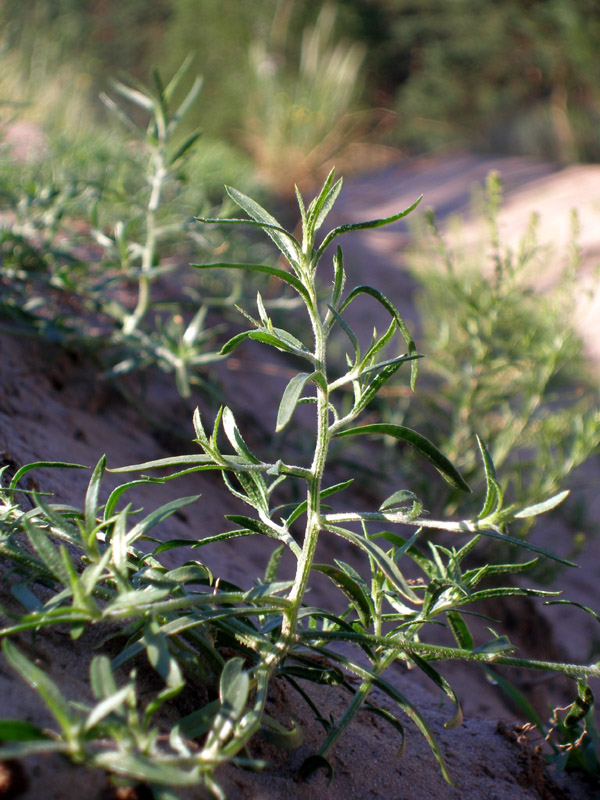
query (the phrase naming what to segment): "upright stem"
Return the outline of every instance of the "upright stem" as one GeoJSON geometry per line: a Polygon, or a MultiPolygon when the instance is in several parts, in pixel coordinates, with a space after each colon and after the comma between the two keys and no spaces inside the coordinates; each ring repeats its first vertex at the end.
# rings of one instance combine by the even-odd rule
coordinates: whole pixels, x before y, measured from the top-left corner
{"type": "Polygon", "coordinates": [[[150,307],[150,279],[148,275],[153,265],[155,258],[157,235],[157,212],[159,208],[162,188],[168,172],[166,165],[166,148],[164,142],[159,142],[153,155],[154,169],[151,185],[151,192],[146,212],[146,238],[142,254],[141,269],[138,286],[138,297],[135,310],[126,320],[122,330],[126,334],[130,334],[135,331],[150,307]]]}
{"type": "Polygon", "coordinates": [[[307,506],[306,523],[302,551],[298,560],[294,584],[287,597],[293,605],[285,612],[282,627],[282,645],[285,641],[285,647],[294,635],[299,611],[306,589],[321,528],[320,499],[321,484],[326,461],[330,437],[329,428],[329,389],[326,382],[327,369],[326,356],[326,346],[327,334],[319,315],[314,276],[306,269],[307,281],[311,299],[308,309],[314,334],[316,367],[325,378],[324,386],[317,385],[317,436],[307,489],[307,506]]]}

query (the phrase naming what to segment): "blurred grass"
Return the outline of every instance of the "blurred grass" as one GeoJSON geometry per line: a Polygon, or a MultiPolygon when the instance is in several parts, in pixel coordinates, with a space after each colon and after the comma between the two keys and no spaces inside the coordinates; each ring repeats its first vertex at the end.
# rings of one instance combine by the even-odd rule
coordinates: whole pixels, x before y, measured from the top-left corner
{"type": "Polygon", "coordinates": [[[190,128],[201,125],[217,171],[251,157],[261,178],[276,191],[304,173],[317,181],[333,156],[344,172],[370,168],[389,152],[372,148],[378,142],[397,148],[405,155],[452,147],[531,155],[565,163],[600,159],[600,63],[596,55],[600,31],[600,10],[595,0],[532,2],[525,0],[458,0],[450,5],[440,0],[397,0],[326,2],[315,0],[261,0],[249,5],[230,0],[130,0],[125,4],[112,0],[4,0],[0,8],[0,101],[9,101],[20,116],[42,125],[49,135],[59,130],[72,138],[77,130],[106,122],[94,99],[106,89],[109,77],[123,77],[123,72],[143,80],[155,62],[169,76],[189,53],[195,53],[194,72],[204,75],[203,107],[189,119],[190,128]],[[477,36],[473,36],[473,17],[480,19],[477,36]]]}

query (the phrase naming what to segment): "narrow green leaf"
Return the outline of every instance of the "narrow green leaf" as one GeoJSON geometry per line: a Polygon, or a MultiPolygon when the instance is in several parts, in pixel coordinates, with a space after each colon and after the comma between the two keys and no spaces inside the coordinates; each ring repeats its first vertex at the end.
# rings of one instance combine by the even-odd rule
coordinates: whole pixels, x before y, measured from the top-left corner
{"type": "Polygon", "coordinates": [[[250,333],[252,333],[252,329],[235,335],[224,344],[219,352],[220,355],[227,355],[232,352],[236,347],[249,338],[250,333]]]}
{"type": "Polygon", "coordinates": [[[192,712],[180,720],[177,726],[181,734],[188,739],[194,739],[205,734],[211,727],[215,717],[219,709],[218,701],[215,700],[207,704],[199,710],[192,712]]]}
{"type": "Polygon", "coordinates": [[[525,508],[515,514],[515,518],[527,518],[541,514],[553,509],[561,503],[569,494],[569,490],[563,491],[542,502],[525,508]]]}
{"type": "Polygon", "coordinates": [[[265,232],[266,232],[290,263],[297,264],[301,259],[301,249],[297,241],[286,232],[274,217],[271,216],[262,206],[252,199],[232,187],[226,186],[226,190],[229,196],[252,218],[264,227],[265,232]]]}
{"type": "Polygon", "coordinates": [[[307,214],[304,202],[299,188],[296,184],[294,187],[296,197],[301,215],[302,225],[303,231],[306,231],[307,227],[307,214]]]}
{"type": "Polygon", "coordinates": [[[64,734],[68,737],[77,723],[77,719],[66,700],[62,695],[56,685],[44,670],[40,669],[27,659],[9,640],[5,639],[2,643],[2,648],[4,655],[11,666],[32,688],[36,690],[48,709],[52,713],[64,734]]]}
{"type": "Polygon", "coordinates": [[[313,363],[314,359],[313,355],[296,337],[284,330],[279,328],[273,327],[270,331],[266,329],[262,328],[249,332],[248,338],[268,344],[278,349],[306,358],[313,363]]]}
{"type": "Polygon", "coordinates": [[[275,581],[278,569],[284,550],[284,545],[282,544],[274,550],[268,561],[264,576],[264,582],[268,584],[275,581]]]}
{"type": "MultiPolygon", "coordinates": [[[[11,719],[0,719],[0,742],[21,742],[47,740],[48,738],[44,731],[32,723],[25,720],[11,719]]],[[[0,748],[0,759],[2,756],[2,751],[0,748]]]]}
{"type": "Polygon", "coordinates": [[[118,486],[112,491],[104,507],[104,519],[105,521],[111,518],[115,510],[116,505],[123,494],[131,488],[134,488],[141,485],[154,484],[161,484],[165,481],[161,478],[144,478],[125,483],[118,486]]]}
{"type": "Polygon", "coordinates": [[[149,606],[154,603],[158,603],[170,594],[170,587],[159,588],[157,587],[148,587],[140,590],[133,590],[120,593],[105,609],[107,616],[111,616],[111,613],[118,612],[124,609],[138,609],[143,606],[149,606]]]}
{"type": "Polygon", "coordinates": [[[256,532],[247,528],[239,530],[234,530],[225,532],[201,539],[190,546],[194,549],[219,542],[227,541],[231,539],[249,536],[256,532]]]}
{"type": "Polygon", "coordinates": [[[29,612],[33,612],[37,611],[42,607],[43,603],[29,588],[26,582],[20,582],[11,586],[11,593],[25,608],[29,612]]]}
{"type": "Polygon", "coordinates": [[[326,575],[343,594],[348,598],[355,610],[362,626],[366,629],[369,627],[372,613],[371,605],[368,600],[361,586],[347,574],[340,569],[328,564],[314,564],[312,568],[316,571],[326,575]]]}
{"type": "Polygon", "coordinates": [[[154,755],[144,756],[120,750],[107,749],[96,753],[90,757],[89,766],[103,769],[110,773],[153,784],[173,786],[196,786],[198,782],[198,769],[181,769],[167,763],[162,763],[156,760],[154,755]]]}
{"type": "MultiPolygon", "coordinates": [[[[182,456],[168,457],[126,466],[118,468],[112,468],[107,471],[114,473],[137,472],[152,469],[162,469],[172,467],[188,468],[197,466],[201,467],[205,465],[213,463],[212,458],[204,454],[196,455],[191,454],[182,456]]],[[[168,480],[169,476],[159,479],[162,480],[168,480]]]]}
{"type": "MultiPolygon", "coordinates": [[[[390,300],[379,291],[370,286],[362,285],[353,289],[339,308],[340,313],[357,297],[363,294],[369,295],[382,305],[395,320],[405,341],[410,356],[417,356],[416,346],[400,314],[390,300]]],[[[417,361],[413,360],[411,364],[411,376],[410,387],[414,390],[417,374],[417,361]]]]}
{"type": "Polygon", "coordinates": [[[178,583],[183,584],[193,583],[194,584],[206,583],[211,578],[211,574],[208,568],[203,565],[196,563],[189,563],[169,571],[164,574],[164,579],[178,583]]]}
{"type": "Polygon", "coordinates": [[[178,498],[160,507],[152,512],[128,532],[126,539],[128,547],[150,530],[173,514],[181,508],[194,503],[199,499],[200,495],[178,498]]]}
{"type": "Polygon", "coordinates": [[[250,450],[246,444],[238,428],[232,411],[226,406],[223,410],[223,414],[222,418],[224,431],[230,443],[238,455],[246,459],[251,463],[256,464],[262,463],[250,450]]]}
{"type": "Polygon", "coordinates": [[[600,615],[595,611],[587,606],[581,604],[577,602],[565,599],[557,600],[547,601],[544,605],[565,604],[574,606],[584,611],[589,614],[597,620],[600,624],[600,615]]]}
{"type": "MultiPolygon", "coordinates": [[[[270,526],[263,522],[243,515],[226,515],[225,518],[253,532],[260,533],[279,540],[283,540],[284,538],[278,529],[270,526]]],[[[285,540],[287,544],[287,536],[285,540]]]]}
{"type": "MultiPolygon", "coordinates": [[[[350,479],[348,480],[334,485],[325,489],[320,492],[320,501],[335,493],[341,492],[352,484],[354,479],[350,479]]],[[[286,520],[286,524],[288,527],[306,511],[307,505],[307,501],[303,501],[295,507],[293,511],[286,520]]]]}
{"type": "Polygon", "coordinates": [[[250,687],[248,673],[243,670],[244,660],[236,657],[231,659],[226,662],[221,673],[219,693],[221,702],[223,706],[228,705],[236,718],[240,716],[246,705],[250,687]]]}
{"type": "Polygon", "coordinates": [[[420,354],[408,355],[404,354],[397,357],[376,363],[369,367],[367,367],[361,370],[361,377],[373,372],[382,370],[387,367],[394,365],[399,366],[408,361],[412,361],[424,357],[420,354]]]}
{"type": "Polygon", "coordinates": [[[490,528],[482,528],[479,531],[482,535],[515,545],[522,548],[526,549],[544,556],[559,563],[572,567],[579,567],[576,563],[562,557],[558,556],[543,548],[533,544],[526,540],[511,536],[490,528]]]}
{"type": "Polygon", "coordinates": [[[379,510],[384,511],[394,507],[400,506],[410,502],[411,503],[419,502],[417,496],[412,492],[408,490],[400,490],[395,492],[391,495],[380,505],[379,510]]]}
{"type": "Polygon", "coordinates": [[[470,488],[450,461],[426,438],[412,429],[403,426],[387,423],[376,423],[359,427],[343,430],[334,435],[338,437],[362,434],[388,435],[407,443],[427,458],[450,485],[467,492],[471,492],[470,488]]]}
{"type": "Polygon", "coordinates": [[[202,135],[202,134],[199,130],[188,137],[175,152],[169,160],[169,166],[173,166],[178,161],[190,150],[202,135]]]}
{"type": "Polygon", "coordinates": [[[427,741],[446,780],[450,785],[455,786],[448,771],[440,748],[432,731],[418,708],[412,703],[395,687],[379,676],[350,659],[340,654],[331,651],[325,648],[316,648],[325,655],[341,664],[364,680],[377,687],[391,698],[407,715],[417,726],[427,741]]]}
{"type": "Polygon", "coordinates": [[[105,698],[94,706],[86,718],[84,724],[84,731],[89,732],[100,722],[114,712],[124,710],[126,701],[128,696],[131,692],[130,686],[126,685],[110,696],[105,698]]]}
{"type": "Polygon", "coordinates": [[[171,539],[158,545],[152,553],[154,557],[160,555],[160,553],[175,549],[186,547],[190,547],[196,543],[196,540],[190,539],[171,539]]]}
{"type": "Polygon", "coordinates": [[[291,418],[305,386],[307,381],[311,378],[311,374],[307,373],[299,373],[291,379],[285,389],[279,406],[276,425],[276,432],[280,432],[287,425],[291,418]]]}
{"type": "Polygon", "coordinates": [[[110,659],[103,655],[94,657],[90,665],[90,683],[94,696],[98,701],[115,695],[118,690],[112,671],[110,664],[110,659]]]}
{"type": "Polygon", "coordinates": [[[51,542],[48,535],[45,531],[30,524],[27,520],[23,519],[22,523],[31,544],[48,570],[57,579],[65,586],[69,586],[69,577],[59,552],[51,542]]]}
{"type": "Polygon", "coordinates": [[[332,186],[334,175],[334,170],[332,169],[315,204],[312,214],[311,224],[314,232],[319,230],[329,213],[341,191],[343,184],[343,179],[341,178],[332,186]]]}
{"type": "Polygon", "coordinates": [[[332,305],[327,306],[335,319],[347,336],[351,343],[354,350],[354,364],[357,364],[360,359],[360,347],[356,336],[350,327],[342,317],[335,309],[332,305]]]}
{"type": "Polygon", "coordinates": [[[215,268],[224,269],[235,269],[258,272],[269,274],[283,281],[291,286],[309,303],[311,303],[311,299],[308,291],[300,280],[295,276],[287,271],[265,265],[255,264],[248,264],[226,263],[219,262],[208,264],[192,264],[189,266],[199,269],[211,269],[215,268]]]}
{"type": "Polygon", "coordinates": [[[195,54],[191,51],[185,58],[167,85],[164,90],[164,96],[167,101],[170,102],[175,92],[181,81],[189,69],[195,58],[195,54]]]}
{"type": "Polygon", "coordinates": [[[88,537],[94,530],[97,524],[98,508],[98,499],[100,487],[106,466],[106,457],[104,454],[97,464],[92,474],[87,490],[85,500],[85,508],[84,518],[86,533],[88,537]]]}
{"type": "Polygon", "coordinates": [[[112,81],[113,87],[124,97],[135,105],[144,109],[145,111],[152,112],[154,108],[154,101],[148,96],[141,92],[118,81],[112,81]]]}
{"type": "Polygon", "coordinates": [[[157,623],[151,622],[146,627],[142,639],[146,649],[148,660],[152,667],[158,672],[165,682],[168,687],[173,688],[182,685],[183,680],[180,668],[176,660],[170,651],[165,636],[159,633],[157,623]]]}
{"type": "Polygon", "coordinates": [[[516,650],[515,646],[511,643],[507,636],[503,635],[495,638],[479,646],[471,651],[474,653],[497,653],[510,652],[516,650]]]}
{"type": "Polygon", "coordinates": [[[455,713],[451,719],[443,725],[448,729],[453,729],[458,727],[462,724],[463,718],[462,710],[457,695],[445,678],[441,675],[422,658],[416,654],[411,654],[410,658],[422,671],[426,675],[448,696],[455,706],[455,713]]]}
{"type": "Polygon", "coordinates": [[[349,223],[335,228],[326,236],[317,253],[317,260],[319,260],[322,254],[328,246],[337,236],[354,231],[377,228],[390,224],[399,220],[406,216],[418,206],[422,199],[422,194],[416,202],[403,211],[389,217],[372,220],[359,223],[349,223]]]}
{"type": "Polygon", "coordinates": [[[68,742],[56,741],[49,738],[42,739],[44,740],[16,742],[12,744],[8,744],[0,745],[0,758],[2,761],[15,759],[19,759],[38,754],[59,753],[67,754],[72,747],[68,742]]]}
{"type": "Polygon", "coordinates": [[[503,498],[503,493],[497,477],[494,464],[485,442],[477,435],[477,441],[483,461],[486,480],[486,495],[483,506],[478,516],[478,520],[484,518],[494,512],[498,511],[502,506],[503,498]]]}
{"type": "Polygon", "coordinates": [[[346,276],[343,264],[343,254],[341,249],[338,245],[333,261],[334,265],[334,284],[331,304],[333,307],[337,307],[341,297],[346,280],[346,276]]]}
{"type": "Polygon", "coordinates": [[[379,374],[369,382],[368,386],[363,390],[359,400],[354,406],[353,411],[357,414],[364,409],[379,392],[382,387],[399,369],[403,362],[395,362],[388,366],[383,368],[379,374]]]}
{"type": "Polygon", "coordinates": [[[455,611],[449,611],[446,616],[450,628],[459,647],[466,650],[472,650],[474,645],[474,641],[469,629],[462,617],[461,614],[455,611]]]}
{"type": "Polygon", "coordinates": [[[509,681],[486,665],[483,666],[484,671],[492,683],[499,686],[501,690],[505,693],[517,709],[531,722],[536,725],[541,734],[545,737],[547,733],[546,727],[532,705],[522,692],[521,692],[509,681]]]}
{"type": "MultiPolygon", "coordinates": [[[[194,103],[203,85],[203,79],[198,76],[194,80],[194,82],[189,91],[175,112],[168,125],[168,134],[172,133],[177,127],[180,121],[194,103]]],[[[165,91],[165,95],[168,99],[169,86],[165,91]]]]}
{"type": "Polygon", "coordinates": [[[23,476],[33,469],[44,468],[82,469],[88,469],[88,466],[66,462],[45,461],[29,463],[18,469],[10,483],[9,487],[9,491],[14,491],[23,476]]]}
{"type": "Polygon", "coordinates": [[[326,530],[346,539],[369,555],[375,562],[389,581],[402,595],[410,601],[421,606],[422,602],[409,585],[396,564],[388,555],[369,539],[363,536],[357,534],[347,529],[331,525],[327,525],[326,530]]]}

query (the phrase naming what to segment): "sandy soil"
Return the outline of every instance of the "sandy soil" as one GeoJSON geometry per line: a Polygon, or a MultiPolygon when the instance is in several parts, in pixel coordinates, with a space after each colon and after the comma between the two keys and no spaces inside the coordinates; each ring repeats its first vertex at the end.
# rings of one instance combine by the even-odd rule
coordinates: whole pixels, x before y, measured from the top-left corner
{"type": "MultiPolygon", "coordinates": [[[[273,770],[257,775],[230,767],[220,777],[230,800],[272,800],[328,797],[332,800],[403,800],[417,796],[426,800],[523,800],[600,797],[600,790],[571,777],[555,783],[531,748],[514,733],[515,713],[473,669],[456,678],[467,716],[463,725],[453,732],[443,728],[449,710],[410,673],[399,667],[391,669],[389,679],[420,705],[439,739],[457,787],[446,785],[423,738],[407,720],[407,751],[397,760],[398,740],[376,719],[362,714],[332,754],[337,779],[329,787],[323,774],[302,785],[292,780],[298,765],[317,743],[320,732],[302,701],[276,685],[272,705],[282,719],[298,719],[307,734],[301,749],[285,757],[256,742],[255,753],[273,759],[273,770]]],[[[181,442],[157,433],[107,387],[98,382],[87,362],[41,343],[0,334],[0,460],[14,469],[33,460],[65,460],[91,465],[105,452],[110,466],[140,462],[182,450],[181,442]]],[[[380,174],[348,181],[335,212],[340,223],[393,213],[424,191],[426,204],[435,206],[441,217],[468,209],[469,190],[493,168],[502,172],[508,198],[502,222],[510,236],[517,235],[530,211],[541,210],[549,237],[556,240],[571,202],[580,203],[587,282],[591,280],[591,265],[600,248],[600,227],[594,214],[600,206],[600,167],[577,167],[560,171],[551,166],[514,159],[492,159],[461,156],[438,161],[427,160],[395,166],[380,174]]],[[[263,361],[263,351],[248,345],[231,365],[218,368],[228,397],[247,439],[268,446],[280,395],[290,367],[283,361],[263,361]]],[[[586,661],[590,642],[599,638],[591,620],[576,612],[519,605],[512,608],[509,634],[526,654],[586,661]]],[[[401,252],[409,234],[400,226],[389,232],[363,233],[345,242],[346,261],[353,283],[367,282],[380,288],[411,317],[411,282],[402,268],[401,252]]],[[[163,536],[194,539],[222,530],[223,514],[232,512],[231,497],[215,477],[205,472],[178,483],[140,491],[135,500],[149,509],[183,494],[203,494],[197,505],[170,518],[161,531],[163,536]]],[[[103,775],[72,768],[55,757],[27,759],[10,796],[24,798],[116,800],[103,775]]],[[[76,645],[59,632],[44,640],[19,639],[55,678],[67,681],[66,691],[74,698],[89,697],[85,679],[93,634],[76,645]]],[[[212,551],[210,565],[215,573],[247,586],[262,571],[272,548],[257,538],[224,545],[212,551]]],[[[20,716],[42,724],[47,720],[37,698],[0,663],[1,717],[20,716]]],[[[566,596],[597,608],[600,571],[600,541],[591,540],[577,576],[566,578],[566,596]]],[[[183,407],[166,377],[156,376],[149,385],[148,398],[154,411],[192,434],[190,407],[183,407]]],[[[43,470],[34,478],[60,501],[82,503],[88,476],[82,471],[43,470]]],[[[591,357],[600,357],[599,314],[591,308],[582,326],[591,357]]],[[[322,703],[335,714],[342,700],[335,689],[321,689],[322,703]]],[[[327,586],[316,582],[311,599],[316,605],[334,601],[327,586]]],[[[542,535],[557,545],[570,532],[548,525],[542,535]]],[[[339,545],[324,543],[322,559],[340,556],[339,545]]],[[[590,478],[597,487],[598,466],[590,465],[590,478]]],[[[184,795],[195,800],[204,797],[200,788],[184,795]]],[[[597,496],[591,512],[600,519],[597,496]]],[[[358,324],[371,325],[360,317],[358,324]]]]}

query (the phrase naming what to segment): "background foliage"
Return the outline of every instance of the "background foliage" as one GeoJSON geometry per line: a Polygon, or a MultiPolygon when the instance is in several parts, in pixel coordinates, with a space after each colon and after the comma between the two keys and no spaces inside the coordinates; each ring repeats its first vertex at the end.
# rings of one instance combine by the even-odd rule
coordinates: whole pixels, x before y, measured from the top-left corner
{"type": "MultiPolygon", "coordinates": [[[[331,43],[346,53],[363,53],[353,96],[344,99],[346,110],[384,107],[389,110],[386,141],[413,153],[456,143],[474,148],[541,156],[566,161],[599,159],[598,120],[600,112],[599,66],[596,54],[600,31],[600,5],[594,0],[553,1],[527,0],[455,0],[450,4],[437,0],[349,0],[340,4],[286,0],[264,0],[251,4],[210,0],[160,0],[151,4],[136,0],[123,4],[110,0],[33,0],[27,3],[5,0],[0,11],[3,21],[0,92],[4,101],[31,102],[41,84],[60,85],[61,91],[92,99],[106,87],[107,77],[123,70],[143,79],[154,62],[171,74],[191,51],[195,54],[194,70],[205,77],[205,108],[188,121],[191,127],[201,123],[207,139],[218,139],[255,156],[252,144],[259,130],[275,117],[295,115],[306,119],[316,110],[296,86],[306,86],[303,33],[314,27],[322,10],[332,11],[331,43]],[[269,85],[268,103],[252,89],[261,82],[269,85]],[[473,18],[477,19],[477,36],[473,36],[473,18]],[[16,86],[28,91],[17,98],[16,86]]],[[[45,121],[64,117],[66,104],[46,101],[45,121]]],[[[339,137],[363,135],[364,130],[337,130],[339,137]]],[[[323,125],[316,125],[313,137],[323,136],[323,125]]],[[[316,108],[321,113],[332,105],[316,108]]]]}

